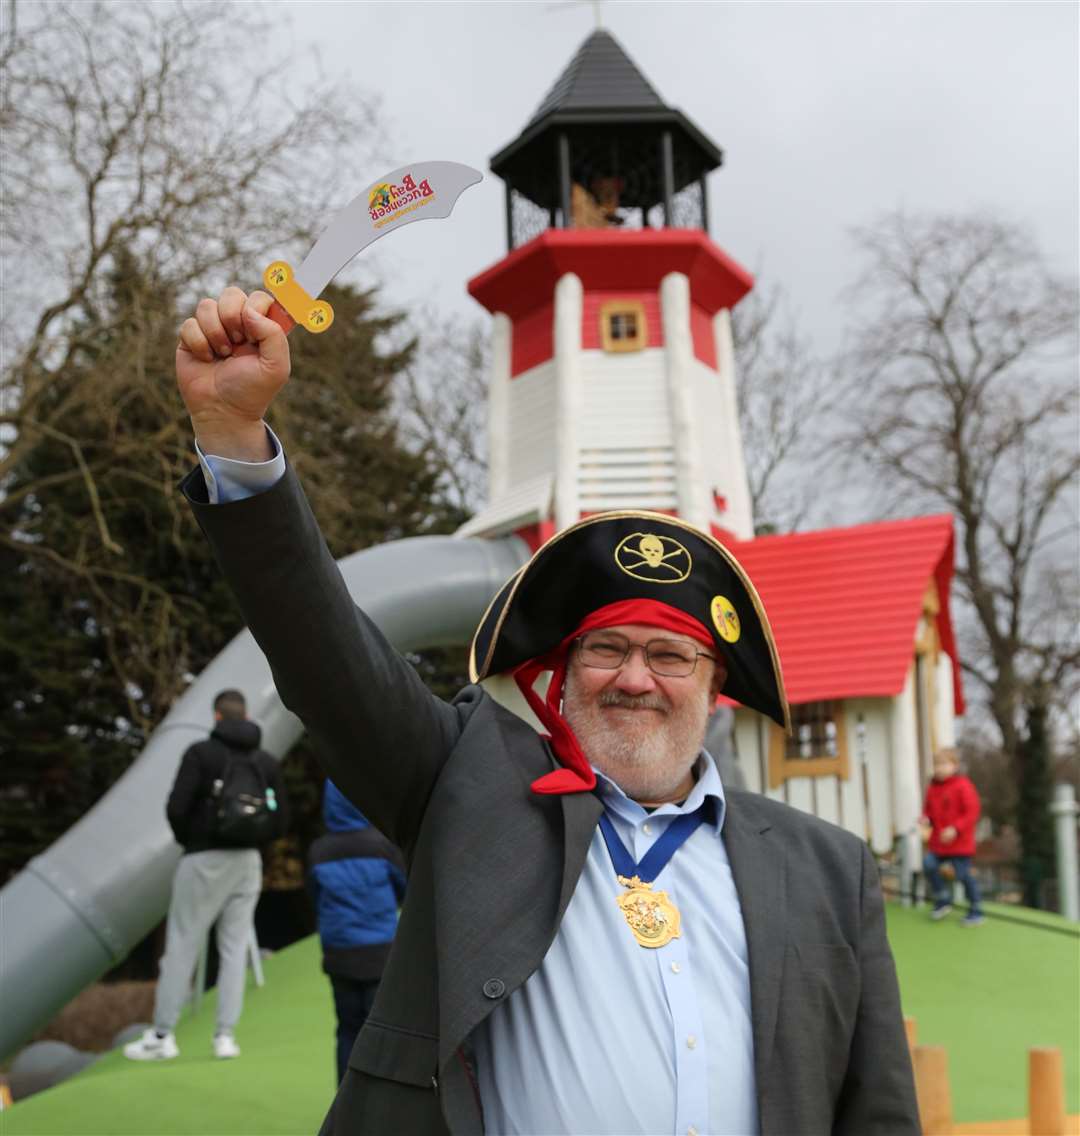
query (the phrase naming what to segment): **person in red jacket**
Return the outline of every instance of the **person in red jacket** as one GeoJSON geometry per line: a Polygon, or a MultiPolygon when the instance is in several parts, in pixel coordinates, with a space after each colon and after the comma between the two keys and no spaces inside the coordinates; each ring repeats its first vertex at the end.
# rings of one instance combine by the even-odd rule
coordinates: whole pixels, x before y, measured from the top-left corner
{"type": "Polygon", "coordinates": [[[970,780],[959,773],[955,749],[941,749],[934,757],[933,779],[927,789],[922,817],[920,821],[928,847],[924,857],[924,867],[933,895],[934,903],[930,919],[941,920],[952,911],[950,888],[942,877],[941,866],[946,863],[951,864],[957,878],[963,885],[969,905],[968,913],[962,922],[964,926],[974,926],[984,922],[978,886],[971,869],[971,861],[975,851],[975,828],[981,809],[977,790],[970,780]]]}

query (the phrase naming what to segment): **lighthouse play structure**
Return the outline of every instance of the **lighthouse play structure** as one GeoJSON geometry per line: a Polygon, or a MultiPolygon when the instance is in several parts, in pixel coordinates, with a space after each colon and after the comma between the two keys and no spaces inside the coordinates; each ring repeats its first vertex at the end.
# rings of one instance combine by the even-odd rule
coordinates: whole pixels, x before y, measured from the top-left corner
{"type": "Polygon", "coordinates": [[[518,137],[492,157],[491,168],[505,183],[507,256],[468,283],[470,293],[493,314],[489,412],[489,504],[461,532],[492,537],[516,531],[534,547],[553,532],[593,512],[620,507],[648,508],[674,514],[715,535],[747,539],[754,531],[737,418],[730,310],[752,288],[752,276],[709,238],[706,175],[722,163],[722,151],[683,114],[667,106],[612,36],[599,29],[588,38],[518,137]]]}
{"type": "Polygon", "coordinates": [[[755,539],[737,410],[730,312],[754,285],[751,276],[710,238],[706,177],[723,162],[722,151],[685,114],[667,105],[612,35],[599,29],[588,37],[519,135],[492,157],[490,168],[504,180],[507,255],[469,282],[469,293],[492,313],[489,502],[460,534],[496,538],[518,535],[533,549],[558,530],[596,511],[636,506],[673,514],[722,540],[749,570],[771,618],[792,710],[792,734],[735,705],[734,735],[739,768],[747,786],[863,835],[880,854],[895,854],[903,874],[920,861],[915,825],[935,749],[952,744],[962,695],[949,603],[953,558],[952,519],[938,516],[755,539]]]}

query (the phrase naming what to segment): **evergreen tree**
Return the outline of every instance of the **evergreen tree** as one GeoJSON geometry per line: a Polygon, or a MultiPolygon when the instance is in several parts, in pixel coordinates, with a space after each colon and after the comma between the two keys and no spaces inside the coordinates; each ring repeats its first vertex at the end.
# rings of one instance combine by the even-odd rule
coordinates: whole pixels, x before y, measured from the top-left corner
{"type": "Polygon", "coordinates": [[[1021,872],[1025,905],[1040,908],[1044,906],[1042,883],[1056,875],[1053,823],[1050,811],[1052,795],[1052,776],[1050,742],[1048,730],[1049,692],[1037,686],[1026,703],[1026,728],[1018,749],[1017,790],[1017,825],[1022,849],[1021,872]]]}
{"type": "MultiPolygon", "coordinates": [[[[52,427],[7,475],[0,546],[0,756],[6,774],[0,801],[0,880],[5,879],[70,826],[125,770],[178,695],[241,627],[241,619],[176,484],[194,463],[193,439],[172,379],[176,329],[181,319],[172,293],[133,250],[124,248],[113,258],[106,297],[75,331],[78,347],[49,378],[43,394],[52,427]]],[[[400,536],[451,529],[459,517],[435,497],[436,477],[424,458],[401,447],[387,413],[394,376],[410,359],[412,344],[389,347],[400,317],[375,314],[372,295],[340,287],[330,292],[337,319],[329,336],[292,335],[297,380],[273,422],[299,471],[336,556],[400,536]]],[[[301,751],[286,763],[301,831],[316,824],[319,778],[313,778],[310,758],[301,751]]]]}

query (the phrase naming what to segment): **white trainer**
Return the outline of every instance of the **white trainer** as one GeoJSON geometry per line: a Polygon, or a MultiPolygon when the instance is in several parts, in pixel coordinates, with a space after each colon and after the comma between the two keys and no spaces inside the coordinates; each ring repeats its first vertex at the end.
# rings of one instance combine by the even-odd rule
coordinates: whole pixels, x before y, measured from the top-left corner
{"type": "Polygon", "coordinates": [[[145,1030],[140,1038],[124,1046],[124,1056],[129,1059],[139,1061],[149,1061],[173,1059],[179,1056],[179,1050],[174,1035],[171,1031],[160,1037],[152,1028],[145,1030]]]}
{"type": "Polygon", "coordinates": [[[229,1059],[239,1057],[241,1051],[232,1035],[227,1033],[214,1034],[213,1043],[214,1056],[219,1059],[229,1059]]]}

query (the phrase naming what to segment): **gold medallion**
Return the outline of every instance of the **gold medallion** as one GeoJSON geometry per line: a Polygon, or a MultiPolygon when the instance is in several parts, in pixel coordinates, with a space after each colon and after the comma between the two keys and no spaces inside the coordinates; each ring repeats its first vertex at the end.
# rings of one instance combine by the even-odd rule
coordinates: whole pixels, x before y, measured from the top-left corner
{"type": "Polygon", "coordinates": [[[618,882],[629,889],[627,893],[617,896],[616,900],[635,938],[642,947],[657,948],[665,945],[680,935],[680,914],[677,908],[669,899],[666,892],[653,892],[650,884],[642,881],[637,875],[629,878],[619,875],[618,882]]]}

